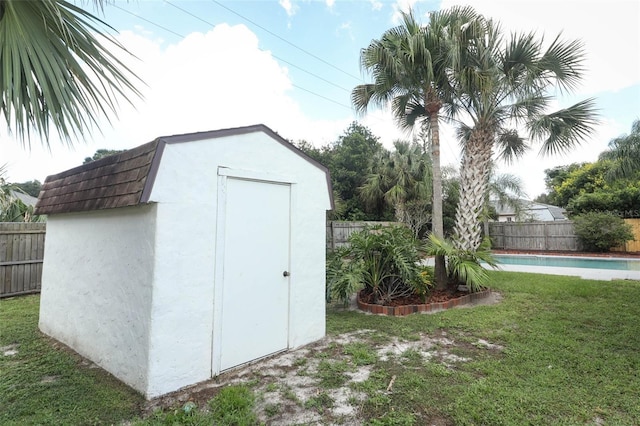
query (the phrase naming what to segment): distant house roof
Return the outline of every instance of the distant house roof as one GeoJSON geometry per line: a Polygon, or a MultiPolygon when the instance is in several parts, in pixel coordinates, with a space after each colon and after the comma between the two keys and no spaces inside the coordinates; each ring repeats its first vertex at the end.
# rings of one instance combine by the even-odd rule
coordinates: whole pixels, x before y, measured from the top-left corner
{"type": "Polygon", "coordinates": [[[11,193],[12,196],[22,201],[25,205],[30,206],[35,206],[37,202],[37,198],[25,193],[18,191],[12,190],[11,193]]]}
{"type": "Polygon", "coordinates": [[[565,215],[565,209],[557,206],[540,203],[532,203],[526,208],[530,211],[541,210],[547,210],[555,220],[564,220],[568,218],[565,215]]]}
{"type": "Polygon", "coordinates": [[[67,213],[132,206],[148,202],[165,145],[169,144],[194,141],[246,134],[256,132],[264,132],[283,145],[322,170],[326,175],[330,198],[333,205],[330,176],[327,169],[266,126],[261,124],[251,126],[162,137],[138,147],[47,177],[42,187],[35,210],[35,214],[67,213]]]}
{"type": "MultiPolygon", "coordinates": [[[[557,206],[521,199],[517,201],[520,205],[520,211],[521,215],[530,217],[536,220],[550,220],[548,219],[543,219],[547,216],[544,212],[548,212],[548,216],[554,220],[566,220],[565,209],[557,206]]],[[[495,200],[490,201],[499,216],[513,216],[517,213],[515,208],[511,205],[502,204],[495,200]]]]}

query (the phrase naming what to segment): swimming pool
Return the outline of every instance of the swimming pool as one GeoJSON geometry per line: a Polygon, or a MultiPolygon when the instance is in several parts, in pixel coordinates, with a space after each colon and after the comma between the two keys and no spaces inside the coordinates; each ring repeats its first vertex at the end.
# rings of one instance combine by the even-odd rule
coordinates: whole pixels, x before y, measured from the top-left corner
{"type": "Polygon", "coordinates": [[[509,271],[556,275],[578,276],[585,279],[609,280],[616,279],[623,279],[640,280],[640,259],[587,257],[565,256],[535,255],[509,255],[497,254],[493,256],[497,261],[500,270],[509,271]]]}
{"type": "Polygon", "coordinates": [[[563,256],[525,255],[494,255],[495,259],[501,264],[545,266],[550,267],[587,268],[600,269],[627,270],[634,271],[640,271],[640,259],[609,258],[563,256]]]}

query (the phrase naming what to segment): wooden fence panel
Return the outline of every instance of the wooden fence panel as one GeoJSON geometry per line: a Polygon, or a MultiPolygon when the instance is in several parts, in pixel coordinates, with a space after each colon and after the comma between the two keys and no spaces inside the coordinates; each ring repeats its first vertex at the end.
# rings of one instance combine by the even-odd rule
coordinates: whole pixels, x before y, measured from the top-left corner
{"type": "Polygon", "coordinates": [[[44,245],[46,229],[46,223],[0,223],[0,298],[36,292],[40,291],[41,286],[42,266],[44,251],[44,245]]]}
{"type": "Polygon", "coordinates": [[[625,222],[631,225],[635,240],[633,241],[629,241],[623,246],[612,249],[612,251],[627,252],[640,252],[640,218],[629,218],[624,220],[625,222]]]}
{"type": "Polygon", "coordinates": [[[387,226],[399,223],[394,222],[361,221],[356,222],[343,221],[328,221],[326,226],[327,238],[327,248],[331,250],[344,246],[347,246],[349,237],[352,233],[363,230],[367,226],[374,226],[376,225],[387,226]]]}
{"type": "Polygon", "coordinates": [[[492,247],[496,249],[519,250],[560,251],[579,251],[581,248],[577,237],[573,231],[573,221],[558,221],[554,222],[494,222],[489,224],[489,232],[492,242],[492,247]]]}

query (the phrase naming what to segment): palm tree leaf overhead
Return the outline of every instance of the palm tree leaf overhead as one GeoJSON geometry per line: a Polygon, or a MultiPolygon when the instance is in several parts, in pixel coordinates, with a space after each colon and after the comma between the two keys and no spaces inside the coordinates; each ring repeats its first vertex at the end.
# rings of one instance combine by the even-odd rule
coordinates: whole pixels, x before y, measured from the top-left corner
{"type": "Polygon", "coordinates": [[[595,100],[591,98],[582,101],[572,106],[557,111],[550,114],[541,115],[529,121],[528,126],[532,140],[542,140],[542,145],[540,151],[541,155],[552,155],[566,153],[577,146],[581,144],[584,139],[591,135],[597,122],[597,110],[595,106],[595,100]]]}
{"type": "Polygon", "coordinates": [[[141,97],[140,91],[135,87],[140,81],[119,57],[119,53],[129,54],[121,44],[105,32],[113,29],[94,15],[64,0],[44,0],[34,1],[0,0],[0,87],[2,94],[0,101],[0,112],[9,128],[25,146],[30,147],[33,132],[40,137],[48,147],[52,127],[66,144],[81,138],[88,132],[99,127],[102,118],[109,120],[117,116],[119,101],[130,101],[128,96],[141,97]]]}

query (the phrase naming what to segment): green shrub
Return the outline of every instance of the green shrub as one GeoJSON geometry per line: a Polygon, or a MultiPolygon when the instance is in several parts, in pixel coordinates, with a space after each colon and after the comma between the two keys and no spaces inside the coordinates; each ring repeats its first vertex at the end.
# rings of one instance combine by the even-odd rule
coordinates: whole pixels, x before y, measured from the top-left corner
{"type": "Polygon", "coordinates": [[[488,281],[488,276],[487,272],[480,263],[483,262],[495,268],[497,264],[490,251],[490,240],[485,238],[479,248],[475,251],[468,251],[455,248],[453,244],[443,239],[440,239],[431,234],[426,245],[426,252],[433,256],[441,255],[446,257],[447,274],[450,282],[455,285],[462,284],[466,285],[470,292],[476,292],[485,289],[488,281]]]}
{"type": "Polygon", "coordinates": [[[574,227],[575,232],[583,246],[584,250],[592,252],[607,252],[612,248],[622,245],[628,241],[634,240],[634,236],[632,232],[632,227],[621,218],[613,214],[602,212],[590,212],[573,217],[574,227]]]}
{"type": "Polygon", "coordinates": [[[364,288],[373,293],[375,302],[387,303],[392,300],[414,294],[416,290],[424,287],[424,282],[420,274],[421,270],[418,264],[420,258],[418,250],[419,244],[409,229],[404,226],[393,225],[385,227],[378,226],[370,227],[352,234],[349,239],[349,246],[336,250],[328,256],[327,265],[327,297],[329,301],[336,300],[347,303],[354,292],[364,288]]]}

